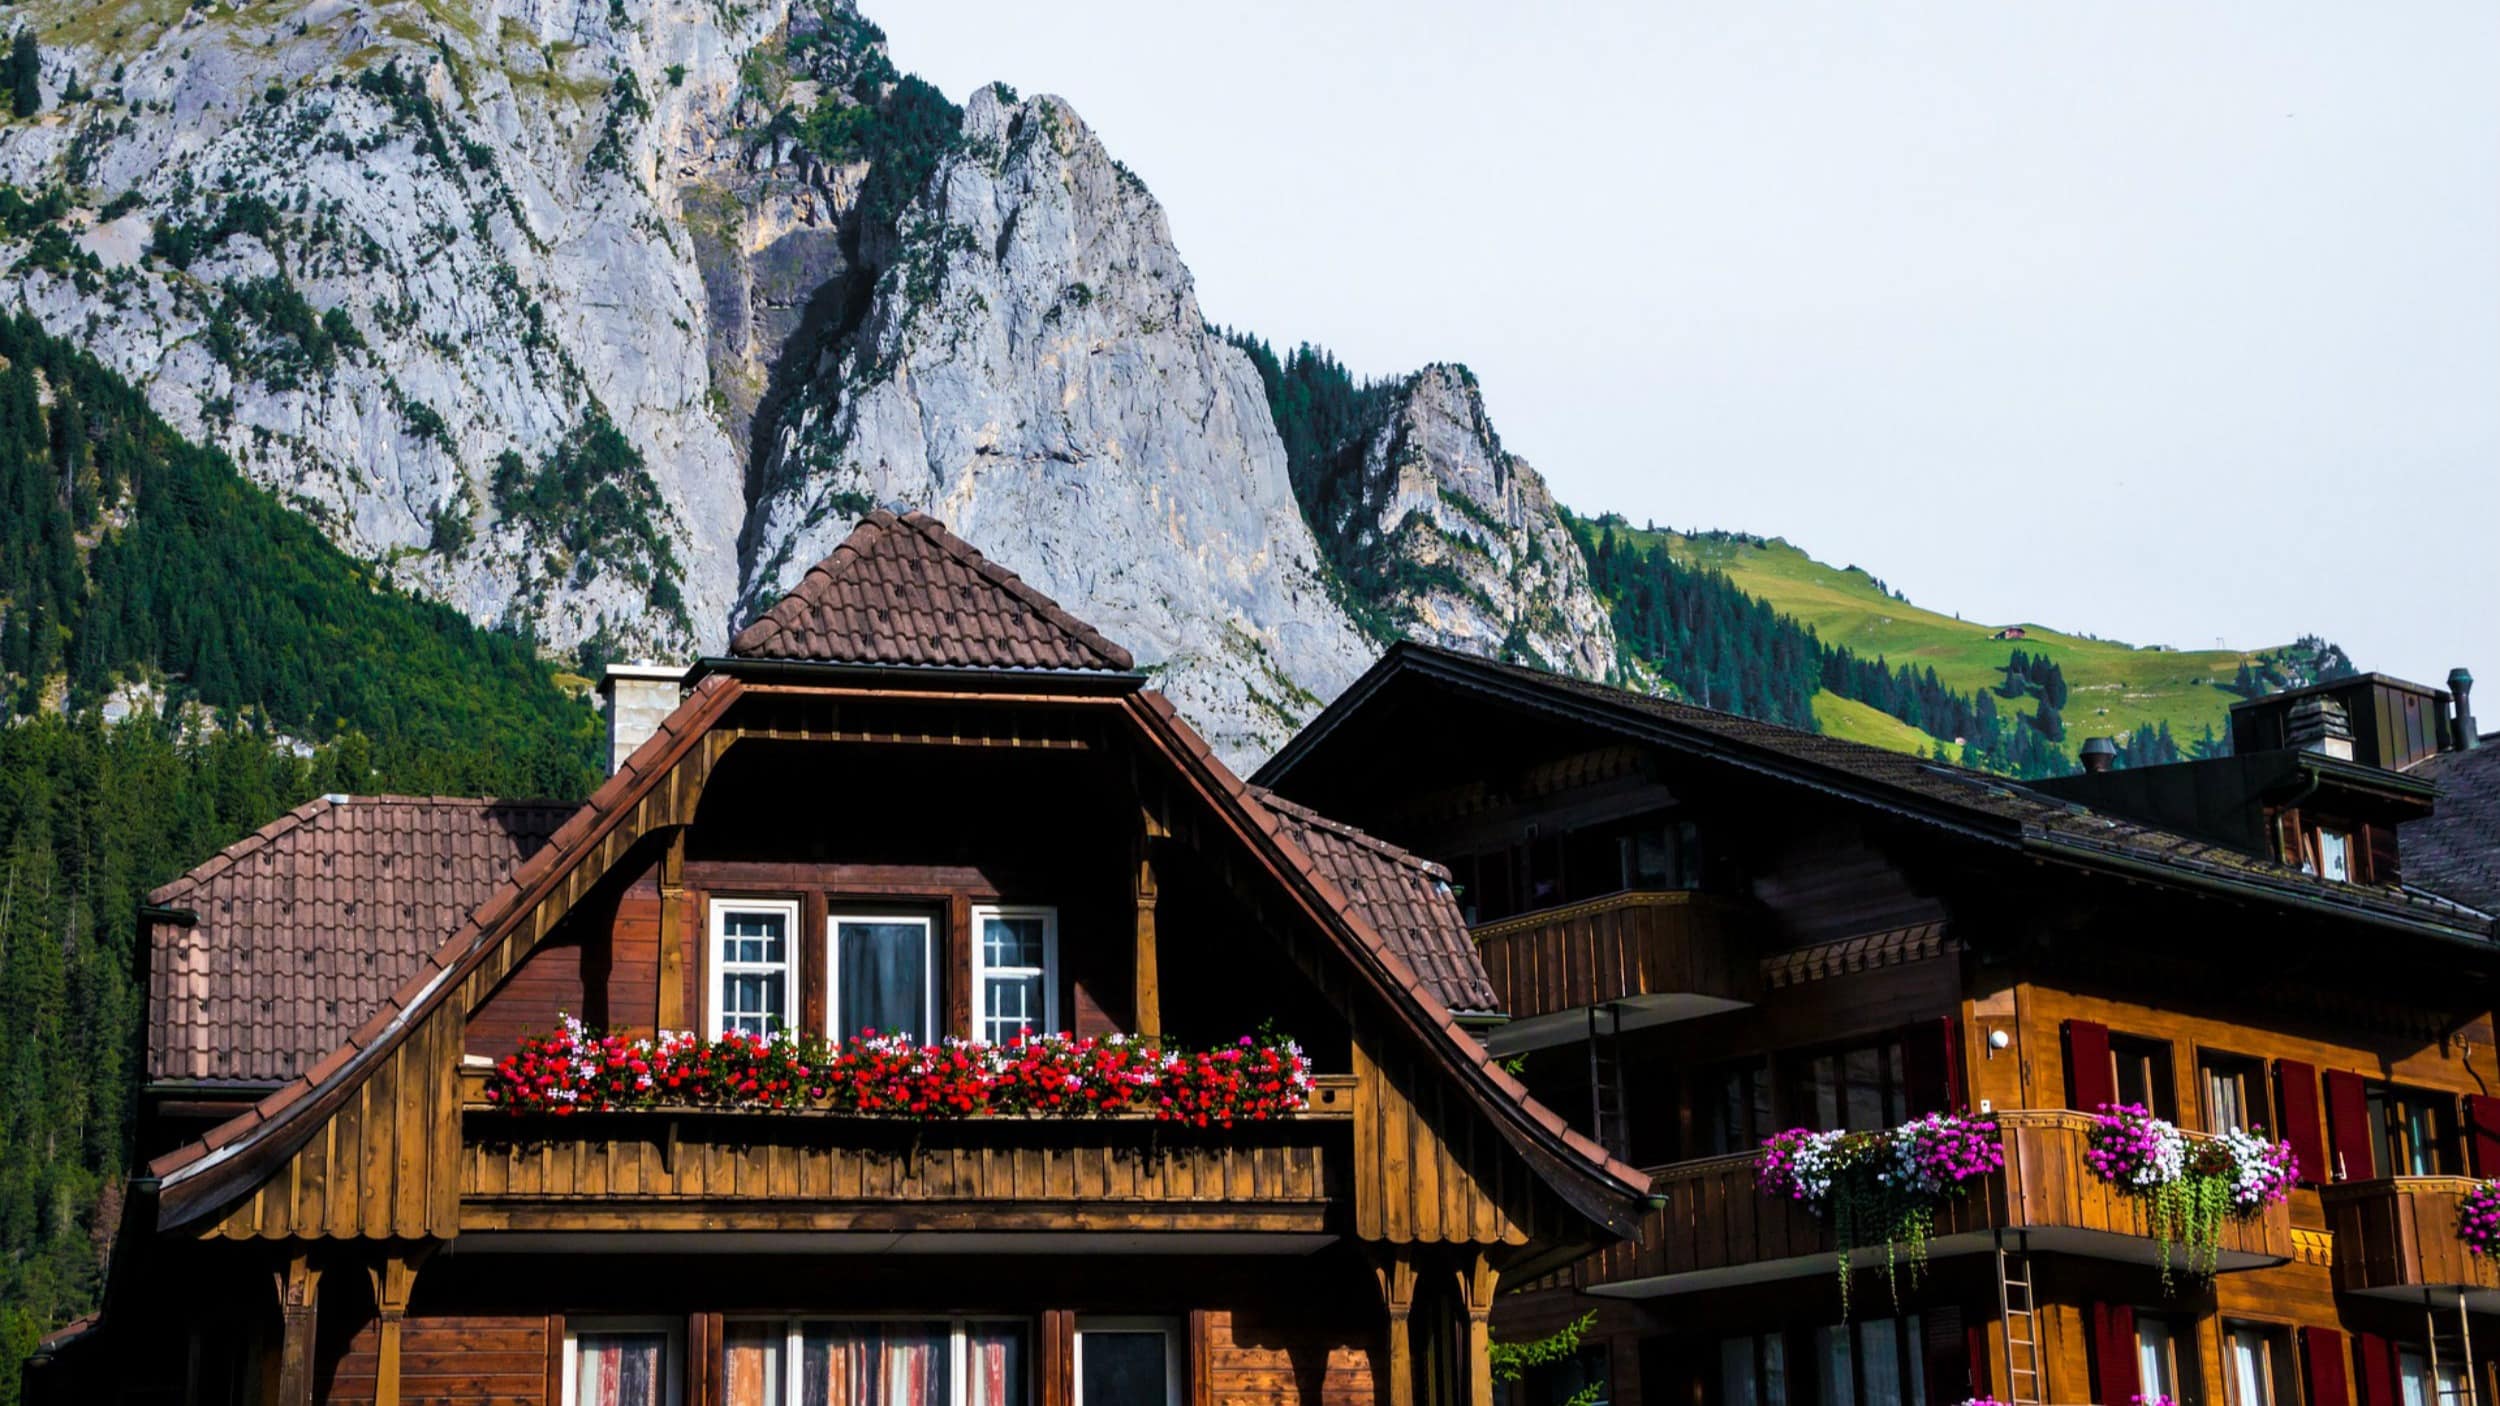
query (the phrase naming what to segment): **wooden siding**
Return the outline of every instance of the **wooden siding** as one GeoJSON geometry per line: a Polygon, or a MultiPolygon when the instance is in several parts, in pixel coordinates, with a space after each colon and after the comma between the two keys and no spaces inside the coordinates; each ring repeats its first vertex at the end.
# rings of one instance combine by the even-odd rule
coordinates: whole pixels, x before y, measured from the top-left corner
{"type": "Polygon", "coordinates": [[[1377,1406],[1381,1399],[1379,1355],[1366,1319],[1323,1327],[1299,1319],[1287,1321],[1264,1311],[1218,1309],[1201,1314],[1204,1326],[1203,1366],[1206,1391],[1192,1396],[1204,1406],[1377,1406]]]}
{"type": "MultiPolygon", "coordinates": [[[[550,1337],[550,1321],[542,1316],[448,1316],[408,1317],[401,1328],[400,1393],[401,1406],[538,1406],[547,1401],[547,1384],[557,1376],[556,1356],[562,1341],[550,1337]]],[[[368,1322],[354,1337],[336,1363],[321,1399],[330,1406],[357,1406],[375,1401],[380,1334],[376,1325],[368,1322]]]]}
{"type": "Polygon", "coordinates": [[[2320,1191],[2334,1236],[2335,1285],[2346,1292],[2427,1287],[2500,1288],[2500,1268],[2491,1259],[2472,1254],[2456,1235],[2461,1197],[2479,1183],[2463,1177],[2407,1177],[2345,1183],[2320,1191]]]}
{"type": "Polygon", "coordinates": [[[1125,1117],[1074,1122],[1003,1117],[923,1125],[798,1112],[767,1115],[656,1110],[525,1121],[483,1110],[470,1114],[461,1170],[463,1229],[802,1228],[817,1230],[1180,1228],[1317,1231],[1327,1228],[1331,1207],[1348,1197],[1345,1127],[1356,1100],[1348,1079],[1324,1079],[1311,1111],[1285,1119],[1201,1133],[1125,1117]]]}
{"type": "Polygon", "coordinates": [[[1442,1075],[1408,1062],[1380,1060],[1374,1053],[1378,1033],[1358,1027],[1353,1045],[1356,1080],[1353,1146],[1356,1227],[1362,1239],[1398,1243],[1523,1244],[1536,1232],[1556,1233],[1560,1224],[1542,1224],[1530,1173],[1442,1075]]]}
{"type": "MultiPolygon", "coordinates": [[[[1756,1190],[1757,1152],[1680,1163],[1652,1170],[1652,1194],[1666,1203],[1645,1215],[1637,1239],[1591,1255],[1570,1272],[1576,1286],[1764,1264],[1802,1257],[1829,1258],[1836,1249],[1828,1224],[1792,1203],[1772,1200],[1756,1190]]],[[[2081,1159],[2093,1120],[2087,1115],[2059,1110],[2000,1112],[2007,1169],[1937,1214],[1934,1238],[2001,1228],[2099,1231],[2140,1238],[2150,1235],[2144,1203],[2095,1178],[2081,1159]]],[[[2277,1205],[2249,1222],[2226,1222],[2221,1240],[2224,1250],[2291,1259],[2295,1254],[2288,1211],[2277,1205]]]]}
{"type": "Polygon", "coordinates": [[[1733,900],[1693,891],[1621,893],[1477,926],[1473,934],[1496,995],[1513,1018],[1526,1018],[1633,997],[1670,993],[1696,993],[1750,1001],[1758,996],[1759,981],[1745,905],[1733,900]]]}
{"type": "Polygon", "coordinates": [[[382,1057],[376,1068],[278,1169],[218,1217],[206,1234],[226,1239],[423,1238],[450,1235],[457,1227],[459,1188],[450,1173],[456,1163],[462,1023],[457,1008],[444,1008],[382,1057]]]}

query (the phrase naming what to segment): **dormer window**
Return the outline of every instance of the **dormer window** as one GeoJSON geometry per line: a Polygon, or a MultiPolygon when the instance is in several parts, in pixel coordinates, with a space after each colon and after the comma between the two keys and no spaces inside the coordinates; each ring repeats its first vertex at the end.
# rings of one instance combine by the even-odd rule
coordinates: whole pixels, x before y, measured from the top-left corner
{"type": "Polygon", "coordinates": [[[2351,842],[2349,833],[2340,829],[2320,828],[2314,834],[2318,876],[2334,882],[2350,882],[2352,877],[2350,860],[2351,842]]]}
{"type": "Polygon", "coordinates": [[[797,925],[797,903],[785,901],[741,901],[715,904],[711,909],[713,955],[708,1028],[711,1034],[769,1035],[791,1024],[791,936],[797,925]]]}

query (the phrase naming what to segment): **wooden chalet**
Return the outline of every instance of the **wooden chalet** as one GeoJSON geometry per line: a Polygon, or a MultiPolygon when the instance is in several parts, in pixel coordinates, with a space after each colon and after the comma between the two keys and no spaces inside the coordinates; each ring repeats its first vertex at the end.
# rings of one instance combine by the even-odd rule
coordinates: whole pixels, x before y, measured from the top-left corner
{"type": "Polygon", "coordinates": [[[1444,870],[1232,776],[1112,643],[924,517],[877,513],[731,646],[681,675],[626,671],[615,773],[577,809],[428,798],[329,798],[297,810],[151,897],[145,1169],[132,1183],[101,1316],[50,1340],[29,1370],[30,1399],[49,1402],[531,1403],[535,1406],[1491,1406],[1487,1321],[1497,1289],[1553,1273],[1640,1229],[1646,1179],[1535,1101],[1459,1022],[1494,1003],[1444,870]],[[1021,1030],[1141,1036],[1206,1050],[1270,1026],[1298,1036],[1316,1071],[1306,1101],[1281,1117],[1206,1128],[1143,1116],[914,1118],[712,1102],[575,1112],[490,1105],[495,1063],[570,1015],[610,1029],[1010,1039],[1021,1030]]]}
{"type": "Polygon", "coordinates": [[[1257,783],[1447,866],[1505,1020],[1486,1036],[1542,1100],[1650,1176],[1655,1201],[1636,1235],[1503,1298],[1496,1334],[1530,1338],[1595,1309],[1598,1328],[1580,1357],[1530,1374],[1521,1406],[1557,1406],[1592,1387],[1614,1406],[1946,1406],[1971,1400],[2265,1406],[2465,1406],[2500,1399],[2500,1272],[2455,1234],[2462,1196],[2500,1171],[2500,1074],[2492,1022],[2500,949],[2490,912],[2407,881],[2405,844],[2439,852],[2438,877],[2489,878],[2500,833],[2435,826],[2433,773],[2463,777],[2474,737],[2463,697],[2373,676],[2241,706],[2233,758],[2029,785],[1498,662],[1402,644],[1257,774],[1257,783]],[[1884,1250],[1861,1247],[1842,1271],[1830,1222],[1756,1190],[1762,1140],[1781,1128],[1875,1131],[1954,1109],[1994,1119],[2005,1166],[1938,1211],[1925,1274],[1886,1278],[1884,1250]],[[2301,1172],[2288,1201],[2222,1225],[2213,1274],[2170,1273],[2145,1200],[2102,1181],[2083,1158],[2102,1104],[2140,1103],[2198,1138],[2260,1127],[2292,1144],[2301,1172]]]}

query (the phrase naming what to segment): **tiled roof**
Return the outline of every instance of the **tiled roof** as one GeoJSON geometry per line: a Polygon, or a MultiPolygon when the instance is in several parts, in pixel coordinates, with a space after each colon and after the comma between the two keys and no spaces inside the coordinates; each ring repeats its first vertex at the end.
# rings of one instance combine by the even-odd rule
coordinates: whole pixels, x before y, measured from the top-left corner
{"type": "Polygon", "coordinates": [[[1248,794],[1276,815],[1286,830],[1377,931],[1435,991],[1445,1005],[1457,1013],[1495,1013],[1501,1007],[1450,887],[1450,875],[1445,868],[1254,786],[1248,794]]]}
{"type": "Polygon", "coordinates": [[[2431,817],[2403,825],[2398,835],[2405,882],[2488,912],[2500,912],[2500,734],[2486,735],[2475,749],[2439,753],[2417,765],[2412,774],[2430,779],[2439,787],[2431,817]]]}
{"type": "Polygon", "coordinates": [[[434,797],[378,796],[310,801],[149,895],[152,906],[193,911],[198,922],[154,921],[150,988],[149,1079],[277,1083],[293,1077],[331,1050],[378,1008],[521,862],[540,848],[574,806],[434,797]]]}
{"type": "Polygon", "coordinates": [[[859,664],[1125,672],[1133,667],[1133,656],[923,513],[897,514],[881,509],[871,512],[834,552],[809,570],[794,590],[735,636],[730,653],[741,658],[859,664]]]}
{"type": "Polygon", "coordinates": [[[1620,725],[1666,724],[1650,734],[1749,767],[2084,864],[2173,874],[2268,893],[2283,900],[2439,926],[2459,936],[2493,937],[2493,918],[2438,896],[2397,887],[2333,882],[2223,845],[2182,835],[2043,794],[2014,781],[1915,756],[1530,668],[1409,642],[1399,644],[1258,774],[1272,784],[1380,683],[1411,667],[1438,677],[1539,699],[1620,725]]]}

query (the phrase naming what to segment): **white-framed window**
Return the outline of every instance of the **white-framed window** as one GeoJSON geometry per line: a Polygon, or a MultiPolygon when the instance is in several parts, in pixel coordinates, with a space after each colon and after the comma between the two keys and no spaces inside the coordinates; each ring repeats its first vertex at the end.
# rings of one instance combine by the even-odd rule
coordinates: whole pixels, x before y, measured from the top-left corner
{"type": "Polygon", "coordinates": [[[933,1316],[824,1319],[730,1319],[722,1327],[722,1406],[1031,1406],[1031,1324],[1021,1319],[933,1316]]]}
{"type": "Polygon", "coordinates": [[[1179,1321],[1161,1318],[1080,1317],[1075,1321],[1075,1406],[1179,1406],[1182,1389],[1181,1349],[1184,1335],[1179,1321]]]}
{"type": "Polygon", "coordinates": [[[868,1034],[903,1034],[925,1043],[938,1038],[937,969],[933,920],[928,915],[835,913],[828,918],[828,1006],[831,1038],[837,1043],[868,1034]]]}
{"type": "MultiPolygon", "coordinates": [[[[2138,1385],[2142,1399],[2148,1403],[2161,1399],[2179,1401],[2183,1375],[2180,1359],[2182,1345],[2178,1331],[2168,1320],[2139,1313],[2135,1321],[2138,1385]]],[[[2186,1348],[2195,1350],[2191,1341],[2186,1348]]]]}
{"type": "Polygon", "coordinates": [[[1060,1030],[1056,978],[1057,916],[1053,907],[981,905],[972,908],[973,1034],[976,1039],[1004,1044],[1022,1033],[1040,1036],[1060,1030]]]}
{"type": "Polygon", "coordinates": [[[798,923],[798,904],[791,900],[714,899],[710,906],[710,968],[707,1031],[711,1036],[732,1033],[767,1035],[794,1025],[791,999],[793,939],[798,923]]]}
{"type": "Polygon", "coordinates": [[[2443,1356],[2434,1373],[2429,1354],[2424,1348],[2408,1346],[2397,1349],[2400,1406],[2450,1406],[2470,1400],[2469,1371],[2452,1354],[2443,1356]]]}
{"type": "Polygon", "coordinates": [[[682,1398],[678,1325],[666,1319],[628,1319],[567,1321],[563,1347],[563,1406],[677,1406],[682,1398]]]}

